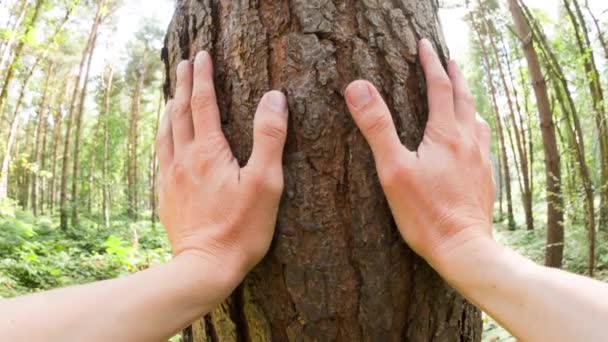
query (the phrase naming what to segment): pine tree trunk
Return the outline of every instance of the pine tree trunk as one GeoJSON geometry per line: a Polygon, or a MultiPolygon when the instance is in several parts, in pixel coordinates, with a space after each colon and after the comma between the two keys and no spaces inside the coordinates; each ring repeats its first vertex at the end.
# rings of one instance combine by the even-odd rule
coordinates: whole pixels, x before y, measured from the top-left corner
{"type": "Polygon", "coordinates": [[[556,139],[555,126],[548,95],[547,86],[533,42],[531,29],[526,20],[522,10],[516,0],[509,0],[509,8],[512,14],[516,30],[524,51],[537,103],[545,156],[547,209],[547,242],[545,260],[546,265],[552,267],[561,267],[563,260],[564,237],[563,222],[563,200],[561,188],[561,174],[560,157],[556,139]]]}
{"type": "Polygon", "coordinates": [[[595,198],[593,181],[590,173],[585,150],[585,137],[577,107],[575,103],[570,89],[570,85],[554,51],[548,42],[543,30],[534,19],[526,6],[522,4],[522,8],[529,26],[532,27],[535,40],[537,41],[544,52],[543,54],[547,59],[545,64],[549,67],[553,82],[552,83],[553,87],[566,121],[566,126],[570,136],[570,144],[571,148],[575,153],[575,158],[583,187],[585,196],[584,204],[586,216],[585,223],[588,233],[589,238],[588,269],[589,274],[593,276],[593,271],[595,267],[595,240],[596,230],[595,207],[594,198],[595,198]]]}
{"type": "Polygon", "coordinates": [[[82,118],[86,99],[91,67],[94,54],[97,37],[97,28],[100,22],[98,22],[92,33],[93,35],[90,47],[86,71],[85,73],[84,84],[80,96],[79,105],[75,119],[75,131],[73,157],[72,181],[71,198],[71,221],[72,227],[78,227],[78,213],[80,205],[80,202],[78,198],[78,190],[80,166],[81,132],[82,134],[82,118]]]}
{"type": "Polygon", "coordinates": [[[49,91],[50,83],[53,77],[54,69],[53,71],[54,65],[50,62],[47,72],[46,80],[45,80],[42,98],[40,104],[37,117],[36,130],[36,135],[33,159],[33,163],[36,169],[32,174],[31,195],[31,206],[34,216],[38,216],[38,201],[37,197],[39,190],[38,180],[41,169],[40,167],[41,151],[41,146],[43,130],[47,120],[49,91]]]}
{"type": "Polygon", "coordinates": [[[7,135],[2,165],[0,172],[0,199],[8,198],[8,176],[11,158],[12,157],[11,153],[12,146],[18,133],[18,129],[20,122],[19,113],[24,100],[25,94],[30,80],[38,66],[40,59],[38,58],[30,68],[29,72],[25,75],[21,89],[10,120],[9,130],[7,135]]]}
{"type": "Polygon", "coordinates": [[[516,227],[513,210],[510,168],[505,139],[505,133],[507,130],[503,129],[503,124],[497,100],[497,92],[491,72],[492,68],[489,55],[484,42],[478,24],[472,15],[471,18],[471,26],[474,30],[477,37],[477,41],[481,52],[481,55],[489,85],[496,125],[496,130],[500,146],[500,157],[503,159],[501,163],[503,172],[502,172],[504,183],[507,206],[507,214],[508,226],[510,230],[514,230],[516,227]]]}
{"type": "MultiPolygon", "coordinates": [[[[19,61],[22,53],[25,47],[25,39],[20,39],[17,45],[11,62],[8,66],[2,85],[0,92],[0,122],[4,121],[4,110],[6,103],[9,88],[19,61]]],[[[35,29],[35,26],[39,17],[40,11],[45,0],[37,0],[31,18],[28,23],[28,25],[23,35],[25,38],[29,35],[31,31],[35,29]]]]}
{"type": "Polygon", "coordinates": [[[22,0],[19,11],[12,25],[11,30],[14,34],[8,38],[7,42],[3,44],[2,49],[0,53],[0,70],[4,70],[5,65],[9,59],[12,51],[12,47],[19,34],[17,34],[22,23],[25,17],[28,5],[28,0],[22,0]]]}
{"type": "Polygon", "coordinates": [[[128,158],[127,182],[128,208],[128,214],[131,218],[136,219],[138,215],[139,204],[138,195],[138,139],[139,121],[141,113],[141,98],[147,71],[147,62],[144,57],[138,70],[137,79],[132,95],[131,114],[129,122],[128,158]]]}
{"type": "Polygon", "coordinates": [[[572,24],[575,32],[576,41],[581,55],[584,61],[584,67],[588,85],[592,101],[599,138],[600,152],[600,159],[601,181],[599,192],[600,196],[599,219],[599,225],[602,230],[608,231],[608,125],[605,107],[603,90],[600,81],[601,78],[597,66],[593,52],[593,47],[590,41],[588,29],[579,5],[577,1],[572,1],[574,11],[569,0],[564,0],[564,6],[572,24]]]}
{"type": "Polygon", "coordinates": [[[102,113],[103,131],[103,150],[102,173],[102,209],[104,220],[104,226],[106,229],[110,227],[110,214],[109,191],[110,192],[108,175],[109,143],[109,128],[110,102],[112,97],[114,74],[114,67],[112,64],[108,70],[107,79],[105,80],[104,99],[104,105],[102,113]]]}
{"type": "Polygon", "coordinates": [[[504,70],[502,61],[499,55],[499,51],[495,39],[494,35],[499,33],[495,30],[490,30],[489,20],[482,4],[478,1],[483,16],[482,21],[490,43],[490,48],[495,60],[509,109],[509,116],[515,141],[511,141],[513,149],[513,153],[519,177],[523,207],[525,212],[526,224],[528,230],[533,230],[534,227],[533,218],[531,197],[528,173],[528,168],[527,157],[525,151],[524,143],[522,143],[521,130],[516,118],[516,113],[514,107],[514,103],[504,70]]]}
{"type": "Polygon", "coordinates": [[[401,241],[378,181],[370,149],[354,125],[345,106],[343,91],[349,82],[358,78],[366,78],[377,84],[392,110],[403,141],[411,149],[416,148],[422,137],[427,117],[425,82],[416,51],[418,37],[426,37],[434,41],[443,60],[448,58],[437,17],[435,1],[382,1],[344,0],[311,2],[301,0],[279,1],[255,1],[181,0],[169,30],[163,56],[168,73],[165,94],[172,97],[175,87],[175,69],[181,59],[192,59],[200,49],[210,50],[216,64],[216,82],[225,133],[239,162],[244,164],[250,155],[253,114],[262,94],[271,89],[281,89],[287,94],[290,110],[290,130],[284,160],[286,188],[279,215],[275,240],[268,255],[230,299],[206,318],[198,320],[185,334],[185,341],[478,341],[481,333],[480,313],[452,289],[401,241]]]}
{"type": "MultiPolygon", "coordinates": [[[[60,196],[60,227],[63,231],[68,229],[67,185],[68,180],[69,158],[71,143],[72,126],[79,116],[78,111],[76,107],[80,96],[83,100],[85,95],[79,96],[83,91],[86,93],[87,76],[85,76],[85,66],[92,55],[92,48],[97,35],[97,31],[101,17],[103,3],[98,5],[98,10],[90,30],[88,40],[82,55],[79,68],[78,77],[72,96],[67,119],[66,133],[65,135],[63,155],[61,175],[60,196]]],[[[74,194],[71,202],[75,202],[74,194]]],[[[79,140],[78,136],[75,140],[79,140]]],[[[78,177],[72,177],[75,179],[78,177]]]]}
{"type": "MultiPolygon", "coordinates": [[[[57,198],[56,194],[57,192],[57,165],[62,134],[61,133],[64,119],[61,105],[55,109],[54,119],[52,151],[51,166],[51,172],[49,188],[49,199],[48,201],[50,213],[53,215],[57,198]]],[[[70,83],[69,79],[66,79],[60,101],[57,103],[62,104],[70,92],[70,83]]],[[[77,79],[73,82],[75,87],[78,81],[77,79]]]]}

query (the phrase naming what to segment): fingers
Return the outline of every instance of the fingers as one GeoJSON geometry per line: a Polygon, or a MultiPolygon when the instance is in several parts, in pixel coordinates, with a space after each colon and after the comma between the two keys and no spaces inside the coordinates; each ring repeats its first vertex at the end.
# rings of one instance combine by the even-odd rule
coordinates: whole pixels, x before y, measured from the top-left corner
{"type": "Polygon", "coordinates": [[[284,95],[278,91],[272,91],[265,94],[261,100],[254,118],[254,138],[253,149],[251,157],[247,167],[257,170],[268,169],[280,170],[282,167],[282,157],[287,133],[288,119],[287,101],[284,95]]]}
{"type": "Polygon", "coordinates": [[[387,159],[396,154],[405,152],[411,153],[404,148],[397,134],[392,117],[388,108],[381,96],[373,85],[366,81],[359,80],[352,83],[348,86],[345,92],[345,96],[348,107],[355,121],[371,147],[377,162],[382,164],[382,160],[387,159]]]}
{"type": "Polygon", "coordinates": [[[472,125],[475,121],[476,111],[473,97],[465,78],[460,69],[456,61],[452,60],[448,65],[448,71],[453,87],[454,107],[456,120],[457,120],[466,125],[472,125]]]}
{"type": "Polygon", "coordinates": [[[171,115],[173,104],[173,99],[167,102],[164,115],[158,129],[157,135],[156,146],[157,154],[159,161],[159,166],[161,174],[165,172],[172,161],[173,157],[173,143],[172,134],[171,115]]]}
{"type": "Polygon", "coordinates": [[[174,146],[178,150],[192,141],[194,136],[191,109],[192,85],[192,66],[190,62],[186,61],[182,61],[178,66],[177,71],[177,81],[175,97],[172,107],[171,121],[172,121],[173,140],[174,146]]]}
{"type": "Polygon", "coordinates": [[[195,138],[204,138],[205,136],[214,135],[221,133],[220,112],[217,103],[216,95],[213,78],[213,67],[211,57],[206,51],[201,51],[196,57],[194,64],[194,73],[192,97],[191,102],[195,138]]]}
{"type": "Polygon", "coordinates": [[[422,66],[426,77],[429,109],[429,124],[451,125],[455,119],[454,114],[454,104],[452,83],[440,61],[438,56],[430,42],[426,39],[422,39],[419,44],[419,53],[422,66]]]}

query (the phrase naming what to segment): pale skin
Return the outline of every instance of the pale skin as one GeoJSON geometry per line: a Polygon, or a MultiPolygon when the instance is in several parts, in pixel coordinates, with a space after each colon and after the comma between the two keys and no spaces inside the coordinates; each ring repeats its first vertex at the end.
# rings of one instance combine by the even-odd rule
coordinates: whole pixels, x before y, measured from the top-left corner
{"type": "MultiPolygon", "coordinates": [[[[253,152],[246,167],[239,167],[222,132],[212,77],[213,69],[209,55],[203,52],[197,56],[194,65],[184,62],[179,65],[175,99],[169,101],[157,141],[160,164],[159,212],[174,252],[172,262],[123,278],[0,301],[0,335],[4,341],[148,341],[165,340],[197,318],[209,312],[226,298],[268,251],[273,233],[283,182],[281,159],[287,131],[287,109],[284,95],[274,90],[264,96],[255,115],[253,152]]],[[[388,108],[373,85],[365,81],[355,81],[346,89],[345,98],[353,117],[374,153],[379,176],[400,231],[406,242],[463,295],[493,316],[518,338],[525,341],[598,341],[606,339],[605,325],[608,320],[608,284],[537,265],[495,242],[492,237],[492,214],[495,188],[490,159],[490,128],[477,116],[470,92],[455,62],[450,62],[447,74],[428,40],[420,42],[420,58],[427,78],[430,116],[423,141],[417,152],[408,151],[400,142],[388,108]]]]}

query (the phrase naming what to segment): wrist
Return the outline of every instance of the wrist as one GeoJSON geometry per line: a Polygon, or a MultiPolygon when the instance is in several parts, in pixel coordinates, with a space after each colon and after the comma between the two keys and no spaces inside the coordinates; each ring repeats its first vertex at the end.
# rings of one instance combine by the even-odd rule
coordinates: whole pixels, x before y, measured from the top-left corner
{"type": "Polygon", "coordinates": [[[243,266],[234,255],[213,255],[197,250],[186,250],[177,255],[171,260],[170,264],[177,268],[184,270],[185,279],[178,280],[184,282],[194,301],[207,312],[213,309],[227,298],[242,281],[247,273],[243,266]]]}
{"type": "Polygon", "coordinates": [[[454,285],[463,281],[472,280],[473,272],[478,272],[480,267],[484,267],[489,262],[495,262],[500,256],[504,248],[494,240],[491,236],[478,232],[486,230],[481,229],[472,228],[463,230],[449,239],[447,239],[438,246],[427,260],[432,267],[446,280],[454,285]]]}

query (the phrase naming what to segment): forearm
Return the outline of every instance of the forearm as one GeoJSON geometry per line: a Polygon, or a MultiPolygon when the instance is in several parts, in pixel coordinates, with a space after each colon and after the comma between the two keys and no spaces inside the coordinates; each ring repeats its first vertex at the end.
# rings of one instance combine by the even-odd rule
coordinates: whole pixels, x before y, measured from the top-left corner
{"type": "Polygon", "coordinates": [[[154,341],[166,340],[198,317],[208,312],[233,290],[225,287],[233,281],[221,280],[232,276],[212,264],[193,255],[183,255],[166,264],[123,278],[87,285],[52,291],[6,301],[0,304],[0,331],[2,340],[19,341],[154,341]]]}
{"type": "Polygon", "coordinates": [[[450,267],[447,262],[443,272],[450,283],[475,304],[483,309],[504,326],[515,336],[524,341],[598,341],[605,338],[605,325],[608,320],[608,285],[591,279],[540,266],[510,250],[488,239],[487,241],[472,242],[467,246],[468,253],[452,259],[450,267]]]}

